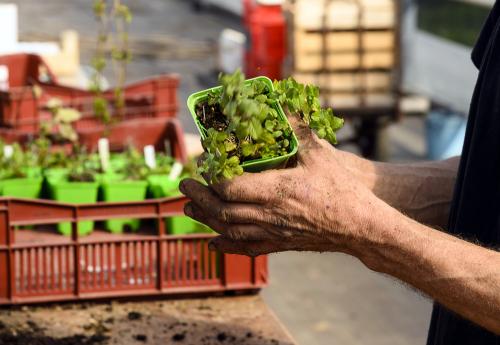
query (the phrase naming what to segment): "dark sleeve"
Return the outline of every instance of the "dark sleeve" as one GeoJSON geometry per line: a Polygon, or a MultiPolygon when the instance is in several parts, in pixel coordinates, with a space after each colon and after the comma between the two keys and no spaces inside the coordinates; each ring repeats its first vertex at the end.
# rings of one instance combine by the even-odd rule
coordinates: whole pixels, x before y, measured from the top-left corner
{"type": "Polygon", "coordinates": [[[497,0],[486,21],[483,27],[476,43],[473,49],[472,54],[472,60],[475,66],[479,69],[481,65],[483,57],[488,47],[491,35],[493,31],[500,16],[500,4],[498,0],[497,0]]]}

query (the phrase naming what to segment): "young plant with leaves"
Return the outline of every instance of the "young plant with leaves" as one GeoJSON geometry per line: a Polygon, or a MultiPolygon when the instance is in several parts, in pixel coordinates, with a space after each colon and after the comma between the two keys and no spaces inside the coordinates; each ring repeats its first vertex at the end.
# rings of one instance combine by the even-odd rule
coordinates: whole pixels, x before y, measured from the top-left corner
{"type": "Polygon", "coordinates": [[[207,177],[210,183],[216,183],[224,179],[230,179],[243,173],[242,163],[249,161],[277,157],[285,155],[291,151],[292,130],[287,122],[278,115],[277,104],[287,108],[290,112],[298,115],[321,137],[333,144],[336,144],[336,131],[342,127],[343,120],[334,116],[331,109],[322,109],[320,105],[318,87],[302,85],[291,79],[274,83],[275,91],[271,90],[263,81],[257,79],[249,83],[245,83],[245,76],[239,71],[229,75],[221,75],[219,79],[221,86],[220,92],[210,92],[206,100],[196,105],[196,113],[199,120],[206,130],[206,138],[202,141],[205,151],[199,171],[207,177]]]}
{"type": "Polygon", "coordinates": [[[52,98],[47,102],[46,107],[52,114],[51,120],[42,124],[41,129],[40,137],[45,138],[52,136],[57,141],[65,141],[76,142],[78,138],[78,134],[74,128],[73,124],[81,118],[81,113],[75,109],[64,106],[61,100],[56,98],[52,98]]]}
{"type": "Polygon", "coordinates": [[[125,159],[125,163],[122,168],[118,169],[117,173],[124,175],[126,180],[143,180],[147,177],[151,170],[146,164],[143,154],[132,145],[129,145],[126,150],[124,155],[125,159]]]}
{"type": "Polygon", "coordinates": [[[120,0],[112,0],[111,5],[108,5],[109,0],[94,0],[93,7],[93,12],[98,24],[98,34],[95,54],[92,63],[94,70],[92,81],[91,90],[95,94],[93,105],[95,115],[102,120],[103,124],[110,124],[112,121],[112,113],[110,109],[109,101],[104,97],[102,84],[104,79],[103,75],[106,68],[108,60],[111,59],[116,80],[116,84],[114,90],[114,100],[113,105],[115,110],[118,115],[123,115],[125,104],[124,88],[127,76],[127,66],[131,59],[129,44],[128,28],[132,20],[132,14],[129,7],[120,0]]]}
{"type": "Polygon", "coordinates": [[[1,172],[0,177],[1,179],[22,178],[27,177],[27,167],[28,163],[27,158],[28,158],[23,150],[19,144],[15,143],[12,146],[12,154],[8,157],[4,155],[2,149],[2,157],[0,169],[1,172]]]}
{"type": "Polygon", "coordinates": [[[68,163],[69,170],[68,177],[69,182],[95,182],[97,172],[95,166],[90,158],[86,148],[82,146],[78,145],[74,145],[72,154],[68,163]]]}

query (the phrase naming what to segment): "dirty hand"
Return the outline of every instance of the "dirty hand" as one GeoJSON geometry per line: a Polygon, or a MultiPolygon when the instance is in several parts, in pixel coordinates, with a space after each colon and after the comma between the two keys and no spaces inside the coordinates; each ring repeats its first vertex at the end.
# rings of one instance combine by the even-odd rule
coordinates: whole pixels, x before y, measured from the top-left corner
{"type": "Polygon", "coordinates": [[[385,205],[381,200],[377,199],[370,189],[354,178],[345,166],[346,162],[343,154],[324,140],[320,140],[308,127],[295,117],[291,117],[290,121],[299,139],[300,145],[296,163],[287,169],[271,170],[259,173],[246,173],[239,177],[214,185],[206,186],[192,179],[183,180],[179,189],[192,200],[185,207],[185,214],[209,226],[221,235],[211,241],[211,248],[224,252],[255,256],[268,253],[292,250],[303,251],[340,251],[354,255],[360,248],[361,243],[376,235],[371,232],[371,223],[375,216],[385,205]]]}

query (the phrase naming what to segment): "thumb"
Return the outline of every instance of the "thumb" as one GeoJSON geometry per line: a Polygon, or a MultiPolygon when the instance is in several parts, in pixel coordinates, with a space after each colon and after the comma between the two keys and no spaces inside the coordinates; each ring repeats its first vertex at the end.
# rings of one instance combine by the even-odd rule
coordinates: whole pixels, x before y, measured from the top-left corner
{"type": "Polygon", "coordinates": [[[297,155],[289,164],[289,166],[294,166],[298,163],[308,165],[312,161],[314,161],[315,156],[312,152],[323,148],[321,139],[314,132],[300,117],[298,114],[292,114],[288,109],[284,109],[289,122],[299,142],[299,150],[297,155]]]}
{"type": "Polygon", "coordinates": [[[306,144],[311,141],[314,141],[315,134],[309,127],[301,118],[299,114],[293,113],[290,112],[286,106],[284,110],[286,116],[294,132],[298,139],[301,144],[306,144]]]}

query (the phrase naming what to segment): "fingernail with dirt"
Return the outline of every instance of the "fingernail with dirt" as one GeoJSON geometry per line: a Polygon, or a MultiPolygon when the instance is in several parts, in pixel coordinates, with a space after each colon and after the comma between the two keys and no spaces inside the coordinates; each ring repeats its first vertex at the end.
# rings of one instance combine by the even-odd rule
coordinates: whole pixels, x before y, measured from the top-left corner
{"type": "Polygon", "coordinates": [[[185,205],[184,210],[185,215],[192,218],[193,216],[193,209],[191,204],[189,203],[185,205]]]}
{"type": "Polygon", "coordinates": [[[186,190],[185,187],[186,181],[184,180],[180,182],[179,187],[180,192],[185,195],[186,194],[186,190]]]}

